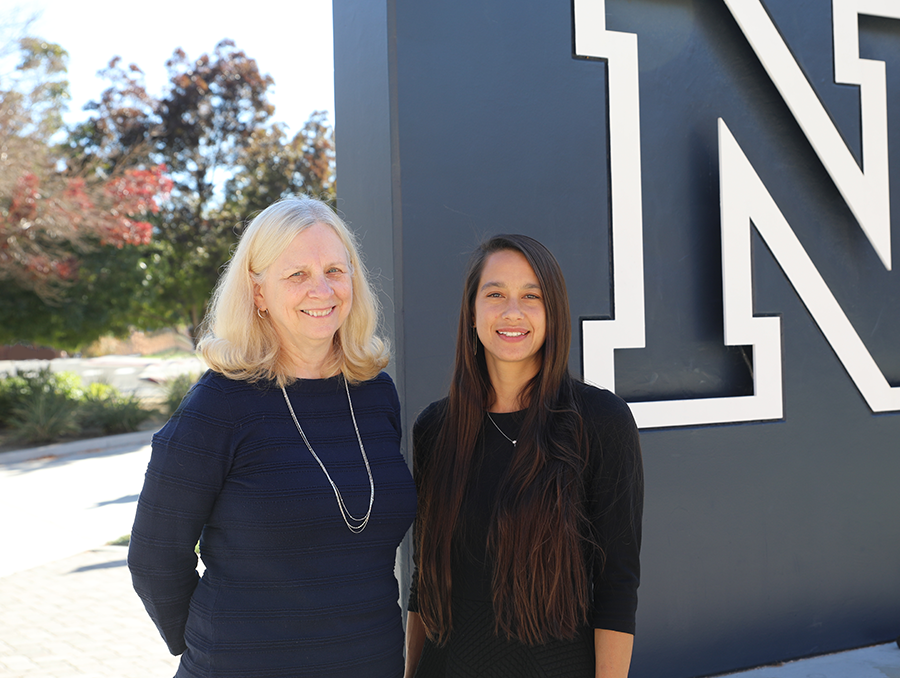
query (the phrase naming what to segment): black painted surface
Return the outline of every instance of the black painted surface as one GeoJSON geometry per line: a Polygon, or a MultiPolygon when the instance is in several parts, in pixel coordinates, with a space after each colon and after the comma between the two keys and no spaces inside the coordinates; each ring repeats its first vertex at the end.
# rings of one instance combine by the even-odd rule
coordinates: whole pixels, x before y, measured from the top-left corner
{"type": "MultiPolygon", "coordinates": [[[[573,58],[571,6],[568,2],[523,3],[512,0],[458,0],[447,4],[412,0],[334,0],[339,198],[348,219],[366,233],[367,260],[381,268],[389,323],[398,349],[395,368],[407,433],[419,409],[446,393],[465,260],[476,242],[490,233],[522,231],[545,242],[558,257],[566,274],[573,312],[572,370],[580,370],[579,318],[611,315],[605,63],[573,58]]],[[[900,626],[900,413],[873,415],[762,240],[754,234],[755,312],[783,317],[784,421],[644,431],[643,436],[647,482],[643,579],[632,677],[697,676],[890,640],[900,626]]],[[[886,271],[721,0],[606,0],[608,28],[639,35],[647,348],[616,352],[621,394],[629,400],[745,394],[753,388],[742,349],[723,347],[716,119],[723,117],[889,381],[900,386],[900,273],[886,271]]],[[[854,87],[834,84],[829,0],[766,0],[766,7],[854,154],[860,154],[858,93],[854,87]]],[[[863,17],[860,42],[862,56],[887,61],[890,139],[900,139],[900,21],[863,17]]],[[[900,204],[900,141],[891,146],[892,204],[900,204]]]]}

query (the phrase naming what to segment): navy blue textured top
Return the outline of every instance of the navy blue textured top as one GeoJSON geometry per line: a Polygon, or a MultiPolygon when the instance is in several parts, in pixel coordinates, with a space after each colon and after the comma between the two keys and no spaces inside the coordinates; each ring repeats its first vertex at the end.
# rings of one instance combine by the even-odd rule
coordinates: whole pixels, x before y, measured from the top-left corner
{"type": "MultiPolygon", "coordinates": [[[[403,635],[394,567],[396,549],[415,514],[415,491],[410,472],[399,451],[401,431],[398,395],[388,374],[350,388],[354,411],[374,479],[375,495],[370,521],[362,534],[347,529],[328,480],[304,444],[292,420],[280,389],[270,382],[255,385],[208,371],[199,381],[167,424],[154,436],[152,454],[138,506],[127,559],[135,588],[173,655],[183,653],[176,677],[265,678],[306,676],[396,678],[403,675],[403,635]],[[205,572],[199,579],[194,547],[199,537],[205,572]]],[[[341,492],[350,515],[364,516],[369,505],[370,486],[351,417],[342,377],[297,381],[286,389],[304,432],[341,492]]]]}

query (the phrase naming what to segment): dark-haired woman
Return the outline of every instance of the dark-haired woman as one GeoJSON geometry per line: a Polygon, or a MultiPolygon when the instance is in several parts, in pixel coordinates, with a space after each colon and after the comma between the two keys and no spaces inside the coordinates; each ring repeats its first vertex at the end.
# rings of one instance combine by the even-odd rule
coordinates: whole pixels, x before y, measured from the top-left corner
{"type": "Polygon", "coordinates": [[[413,439],[419,508],[416,524],[416,557],[407,628],[407,678],[564,676],[626,678],[630,666],[639,575],[643,479],[639,437],[628,406],[614,394],[576,381],[567,369],[571,329],[565,282],[557,261],[543,245],[525,235],[494,236],[473,254],[467,274],[459,322],[455,367],[449,396],[427,407],[415,423],[413,439]]]}

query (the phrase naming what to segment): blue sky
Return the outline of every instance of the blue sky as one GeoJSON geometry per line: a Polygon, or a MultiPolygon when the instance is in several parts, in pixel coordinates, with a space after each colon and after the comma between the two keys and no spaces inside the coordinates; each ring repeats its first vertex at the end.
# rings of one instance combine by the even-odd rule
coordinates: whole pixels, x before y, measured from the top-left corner
{"type": "Polygon", "coordinates": [[[72,99],[67,120],[74,121],[83,116],[81,109],[88,100],[99,98],[105,82],[96,75],[114,56],[121,56],[125,63],[135,63],[144,71],[148,92],[154,95],[160,94],[166,81],[165,63],[175,48],[180,47],[193,59],[211,51],[221,39],[230,38],[249,56],[256,59],[261,72],[271,75],[276,83],[271,98],[276,108],[275,118],[287,124],[293,132],[298,131],[314,110],[327,110],[333,124],[334,118],[332,15],[332,0],[269,0],[202,2],[194,0],[157,0],[153,2],[123,2],[119,0],[32,0],[15,4],[0,0],[5,9],[18,7],[20,16],[40,13],[30,30],[31,34],[59,44],[69,52],[69,76],[72,99]]]}

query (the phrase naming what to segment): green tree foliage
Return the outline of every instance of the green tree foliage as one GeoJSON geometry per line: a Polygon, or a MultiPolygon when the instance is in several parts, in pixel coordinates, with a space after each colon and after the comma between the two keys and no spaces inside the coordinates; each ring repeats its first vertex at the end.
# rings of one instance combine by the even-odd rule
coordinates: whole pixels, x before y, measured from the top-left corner
{"type": "MultiPolygon", "coordinates": [[[[273,79],[259,72],[256,62],[226,39],[218,44],[212,54],[193,60],[178,48],[166,64],[169,83],[160,98],[147,94],[142,70],[115,57],[101,74],[109,83],[99,100],[88,104],[89,118],[68,131],[68,138],[58,147],[70,175],[136,179],[134,173],[155,168],[158,190],[169,189],[165,201],[145,205],[146,236],[137,247],[122,247],[132,241],[96,238],[73,262],[65,285],[55,285],[51,295],[23,284],[0,300],[0,343],[25,340],[74,350],[102,334],[123,332],[132,325],[145,330],[184,326],[196,334],[214,284],[245,223],[252,215],[283,196],[305,192],[327,199],[334,197],[334,141],[324,113],[316,113],[292,139],[283,125],[271,123],[273,108],[267,97],[273,79]],[[163,184],[162,167],[172,184],[163,184]]],[[[74,241],[66,245],[70,253],[78,250],[74,241]]],[[[113,206],[120,214],[131,206],[113,206]]],[[[0,201],[8,193],[0,185],[0,201]]]]}
{"type": "Polygon", "coordinates": [[[156,101],[148,96],[143,85],[143,73],[135,66],[125,68],[115,59],[103,74],[111,83],[99,101],[89,106],[96,113],[73,134],[70,147],[80,162],[104,162],[109,169],[150,161],[166,165],[173,180],[173,190],[154,221],[154,240],[147,248],[146,260],[154,280],[153,293],[142,307],[141,318],[145,329],[167,325],[185,325],[196,335],[212,289],[247,219],[282,196],[304,192],[334,197],[334,138],[323,113],[315,113],[292,140],[283,125],[270,122],[274,109],[267,97],[273,80],[259,71],[256,63],[227,39],[210,54],[191,61],[182,50],[176,50],[167,65],[169,80],[166,92],[156,101]]]}
{"type": "Polygon", "coordinates": [[[51,298],[41,297],[35,290],[15,285],[8,286],[0,297],[0,344],[12,344],[24,339],[32,343],[74,352],[102,336],[109,335],[124,336],[135,323],[141,326],[161,324],[143,316],[148,300],[154,297],[153,279],[147,261],[149,247],[124,247],[120,249],[110,245],[98,245],[81,254],[77,272],[51,298]]]}
{"type": "Polygon", "coordinates": [[[290,140],[283,126],[275,124],[270,127],[256,130],[242,154],[237,170],[226,186],[226,206],[236,214],[245,215],[256,213],[282,197],[303,192],[330,203],[335,199],[333,130],[327,125],[325,112],[318,111],[313,113],[301,131],[290,140]]]}

